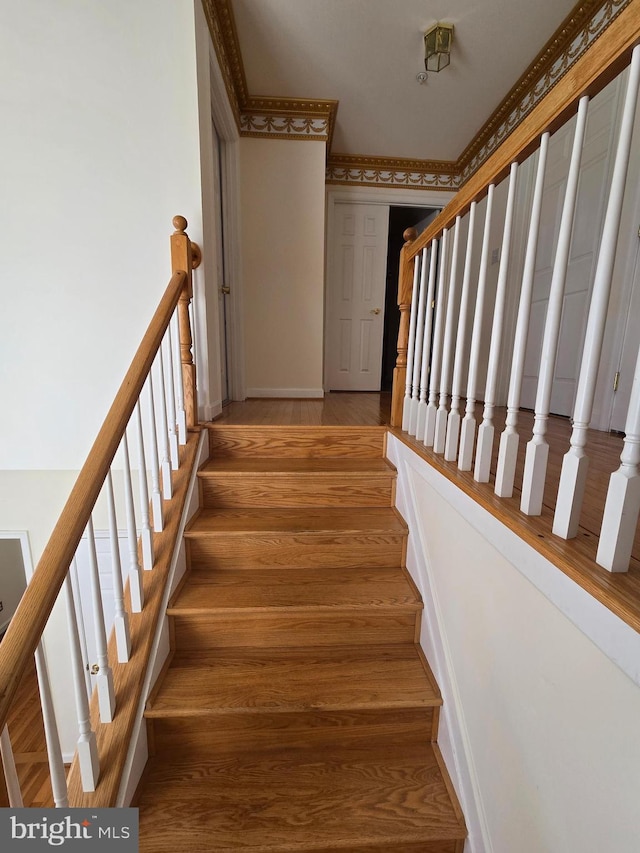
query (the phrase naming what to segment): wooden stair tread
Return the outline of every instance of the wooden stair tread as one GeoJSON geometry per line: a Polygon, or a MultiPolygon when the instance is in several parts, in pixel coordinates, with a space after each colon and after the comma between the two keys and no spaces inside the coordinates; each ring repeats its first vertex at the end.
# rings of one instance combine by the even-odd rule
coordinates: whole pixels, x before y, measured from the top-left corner
{"type": "Polygon", "coordinates": [[[403,843],[441,841],[466,837],[465,825],[457,803],[441,771],[441,759],[436,746],[413,737],[402,742],[379,739],[374,743],[324,746],[320,749],[286,749],[261,753],[255,751],[196,759],[175,755],[151,758],[139,799],[141,852],[170,853],[182,849],[188,839],[189,851],[281,853],[285,851],[354,850],[370,846],[381,851],[398,851],[403,843]]]}
{"type": "Polygon", "coordinates": [[[346,457],[373,458],[382,458],[386,437],[386,427],[371,427],[292,426],[262,425],[251,426],[241,425],[207,424],[209,432],[210,455],[214,457],[245,456],[268,456],[305,458],[342,456],[346,457]]]}
{"type": "Polygon", "coordinates": [[[203,477],[220,474],[231,475],[257,475],[269,474],[275,476],[305,475],[309,474],[320,475],[330,475],[343,474],[346,478],[352,474],[383,474],[395,476],[397,470],[384,458],[360,459],[338,458],[253,457],[225,458],[210,458],[199,471],[198,476],[203,477]]]}
{"type": "Polygon", "coordinates": [[[168,610],[170,615],[181,613],[207,613],[255,610],[259,611],[295,608],[336,610],[347,609],[398,607],[422,609],[420,597],[407,572],[399,567],[392,568],[310,569],[269,569],[247,568],[240,571],[219,569],[213,572],[194,571],[172,600],[168,610]]]}
{"type": "Polygon", "coordinates": [[[254,533],[292,533],[373,534],[382,533],[407,534],[407,528],[405,523],[392,507],[357,508],[323,507],[319,508],[312,507],[302,510],[294,508],[258,508],[216,509],[202,508],[184,533],[187,538],[198,536],[212,536],[254,533]]]}
{"type": "Polygon", "coordinates": [[[414,643],[392,646],[344,646],[301,648],[227,648],[211,652],[185,653],[174,658],[158,691],[146,712],[147,717],[208,715],[233,712],[237,713],[382,708],[434,707],[442,704],[439,691],[424,659],[414,643]]]}

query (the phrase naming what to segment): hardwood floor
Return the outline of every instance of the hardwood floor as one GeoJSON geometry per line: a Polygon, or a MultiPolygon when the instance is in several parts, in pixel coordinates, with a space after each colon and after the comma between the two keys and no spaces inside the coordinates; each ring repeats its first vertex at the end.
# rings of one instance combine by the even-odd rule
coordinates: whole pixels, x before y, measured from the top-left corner
{"type": "Polygon", "coordinates": [[[390,421],[391,395],[386,393],[352,392],[328,392],[323,399],[250,399],[242,403],[232,402],[224,408],[221,416],[216,419],[216,423],[255,425],[300,425],[355,426],[388,425],[390,421]]]}

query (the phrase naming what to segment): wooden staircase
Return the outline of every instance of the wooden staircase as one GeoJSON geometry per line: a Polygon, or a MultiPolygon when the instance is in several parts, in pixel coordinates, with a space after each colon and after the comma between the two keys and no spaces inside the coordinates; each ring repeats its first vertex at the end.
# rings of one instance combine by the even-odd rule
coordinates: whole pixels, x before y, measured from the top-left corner
{"type": "Polygon", "coordinates": [[[466,832],[463,818],[436,743],[441,696],[417,641],[422,609],[419,593],[404,567],[407,528],[393,506],[395,471],[383,458],[385,429],[374,427],[236,427],[210,426],[211,458],[200,473],[201,509],[186,533],[189,572],[169,605],[174,656],[149,701],[146,713],[152,754],[137,796],[142,853],[189,851],[276,853],[295,851],[366,853],[462,853],[466,832]]]}

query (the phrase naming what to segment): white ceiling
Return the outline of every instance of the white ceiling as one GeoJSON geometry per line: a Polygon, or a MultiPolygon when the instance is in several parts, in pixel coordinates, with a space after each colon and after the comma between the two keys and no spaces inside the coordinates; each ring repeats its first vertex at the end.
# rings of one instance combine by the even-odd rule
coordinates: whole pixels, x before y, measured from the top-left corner
{"type": "Polygon", "coordinates": [[[332,153],[418,159],[456,160],[575,5],[572,0],[341,0],[232,0],[249,95],[338,100],[339,104],[332,153]],[[424,69],[423,32],[438,20],[456,25],[450,66],[438,74],[432,72],[424,85],[416,82],[416,74],[424,69]]]}

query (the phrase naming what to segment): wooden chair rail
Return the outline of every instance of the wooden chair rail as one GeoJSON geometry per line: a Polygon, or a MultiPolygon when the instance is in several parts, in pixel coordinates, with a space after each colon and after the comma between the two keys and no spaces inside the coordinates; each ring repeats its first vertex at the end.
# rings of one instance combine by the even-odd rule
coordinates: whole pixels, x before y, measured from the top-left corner
{"type": "Polygon", "coordinates": [[[446,228],[450,227],[458,215],[464,215],[474,200],[480,200],[491,183],[498,183],[507,175],[511,164],[516,161],[521,163],[539,146],[540,138],[545,131],[554,132],[566,122],[575,110],[578,100],[585,95],[593,97],[623,70],[629,63],[632,50],[640,41],[640,0],[632,0],[629,4],[593,44],[491,156],[463,186],[442,212],[405,251],[406,262],[411,260],[446,228]]]}
{"type": "Polygon", "coordinates": [[[0,731],[4,725],[22,673],[29,660],[33,656],[105,479],[175,309],[190,279],[190,275],[184,271],[175,271],[170,281],[88,456],[0,646],[0,731]]]}

